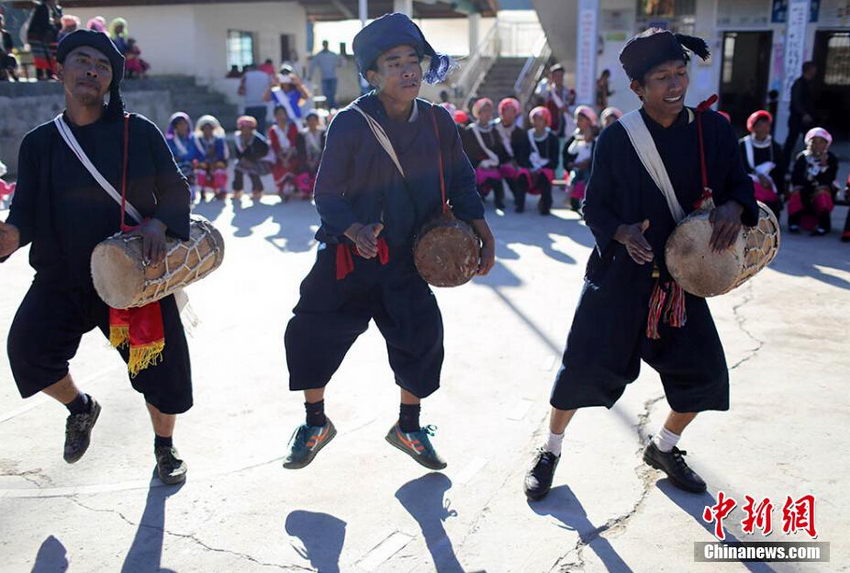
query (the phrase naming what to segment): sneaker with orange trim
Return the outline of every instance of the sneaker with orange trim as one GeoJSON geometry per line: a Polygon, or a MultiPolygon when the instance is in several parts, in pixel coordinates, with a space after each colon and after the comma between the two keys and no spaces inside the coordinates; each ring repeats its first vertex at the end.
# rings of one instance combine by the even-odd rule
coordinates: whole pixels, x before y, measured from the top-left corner
{"type": "Polygon", "coordinates": [[[310,464],[319,451],[324,447],[336,436],[337,432],[329,418],[324,426],[310,426],[303,424],[296,429],[291,438],[288,445],[289,451],[283,462],[283,467],[287,469],[300,469],[310,464]]]}
{"type": "Polygon", "coordinates": [[[397,422],[388,432],[386,439],[390,444],[407,454],[424,467],[434,470],[446,469],[447,463],[437,454],[429,438],[435,435],[436,427],[431,425],[423,427],[415,432],[402,432],[397,422]]]}

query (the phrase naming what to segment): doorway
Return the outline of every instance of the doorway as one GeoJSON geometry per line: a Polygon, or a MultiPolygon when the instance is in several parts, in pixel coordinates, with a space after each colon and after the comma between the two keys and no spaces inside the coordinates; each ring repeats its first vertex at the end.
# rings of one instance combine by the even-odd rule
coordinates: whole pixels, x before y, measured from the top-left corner
{"type": "Polygon", "coordinates": [[[850,32],[844,31],[816,31],[813,59],[818,69],[815,81],[815,93],[818,121],[831,132],[834,137],[847,138],[850,134],[850,32]]]}
{"type": "Polygon", "coordinates": [[[723,38],[720,91],[720,109],[730,114],[733,126],[742,130],[745,128],[747,117],[753,112],[766,106],[772,47],[772,31],[760,31],[758,32],[725,32],[723,38]]]}

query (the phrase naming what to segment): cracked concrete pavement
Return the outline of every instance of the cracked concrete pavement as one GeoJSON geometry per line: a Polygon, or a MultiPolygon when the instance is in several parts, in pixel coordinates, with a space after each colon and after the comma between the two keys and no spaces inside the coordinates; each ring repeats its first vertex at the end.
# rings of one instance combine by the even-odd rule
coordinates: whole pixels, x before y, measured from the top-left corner
{"type": "MultiPolygon", "coordinates": [[[[850,561],[850,546],[843,540],[850,526],[844,494],[850,462],[839,453],[850,445],[846,432],[850,362],[850,247],[831,237],[783,236],[783,249],[774,264],[740,289],[710,302],[727,354],[732,380],[732,410],[699,416],[681,442],[690,463],[710,484],[703,496],[681,493],[640,460],[644,442],[661,424],[668,410],[657,375],[647,366],[614,409],[582,410],[571,424],[552,493],[543,502],[527,503],[520,486],[534,448],[545,437],[548,394],[571,320],[592,238],[573,214],[562,209],[546,220],[533,213],[488,215],[498,238],[498,263],[492,274],[461,288],[437,290],[446,326],[446,357],[442,389],[423,405],[423,422],[439,426],[435,443],[450,464],[446,471],[429,473],[386,444],[382,438],[397,414],[397,398],[382,339],[373,327],[356,343],[328,390],[327,409],[340,434],[308,469],[287,472],[279,466],[289,434],[303,416],[301,397],[287,391],[282,335],[302,279],[313,261],[316,212],[306,203],[280,204],[270,196],[260,204],[209,203],[197,208],[225,234],[228,255],[220,271],[188,291],[201,322],[190,338],[197,405],[178,421],[176,444],[191,467],[183,487],[163,487],[153,477],[152,436],[141,399],[127,384],[122,364],[97,333],[87,334],[71,369],[82,386],[104,405],[91,448],[79,463],[67,466],[61,458],[65,410],[41,397],[20,401],[5,359],[0,364],[0,569],[5,572],[290,571],[468,572],[629,571],[836,571],[850,561]],[[811,493],[817,496],[818,541],[832,542],[830,564],[695,564],[693,542],[713,540],[712,529],[700,516],[721,490],[742,502],[745,494],[783,500],[811,493]]],[[[23,251],[0,268],[0,344],[29,282],[31,273],[23,251]]],[[[742,532],[739,513],[725,523],[731,539],[760,540],[742,532]]],[[[770,541],[801,539],[778,533],[770,541]]],[[[847,207],[835,210],[842,223],[847,207]]]]}

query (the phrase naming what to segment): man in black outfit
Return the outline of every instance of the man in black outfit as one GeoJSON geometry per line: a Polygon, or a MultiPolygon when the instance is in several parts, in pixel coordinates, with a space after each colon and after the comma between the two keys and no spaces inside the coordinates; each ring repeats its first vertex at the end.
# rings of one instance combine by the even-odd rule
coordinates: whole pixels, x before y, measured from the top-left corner
{"type": "MultiPolygon", "coordinates": [[[[97,327],[109,338],[111,309],[98,297],[91,280],[90,259],[96,244],[121,230],[121,207],[96,181],[60,133],[60,120],[39,126],[25,136],[20,149],[17,188],[7,222],[0,224],[0,261],[31,242],[30,263],[37,274],[14,319],[8,338],[8,354],[13,376],[24,399],[41,391],[68,407],[64,453],[65,462],[74,463],[84,455],[102,406],[91,396],[80,391],[69,373],[69,360],[74,357],[83,334],[97,327]]],[[[189,188],[177,167],[163,137],[155,125],[140,115],[125,116],[119,88],[125,61],[106,34],[82,29],[65,37],[58,48],[59,76],[64,85],[66,108],[61,118],[94,166],[117,190],[122,188],[125,122],[128,126],[126,196],[144,220],[126,219],[127,224],[139,223],[145,259],[156,265],[165,255],[167,233],[186,240],[189,235],[189,188]],[[109,92],[109,106],[103,103],[109,92]]],[[[159,478],[168,485],[185,481],[187,467],[173,446],[172,437],[176,416],[192,407],[192,388],[188,349],[174,296],[163,298],[145,326],[157,325],[161,355],[131,378],[132,387],[144,395],[155,433],[154,450],[159,478]]],[[[128,331],[136,338],[138,325],[131,317],[128,331]]],[[[118,350],[126,363],[130,359],[130,351],[125,347],[118,350]]]]}
{"type": "Polygon", "coordinates": [[[817,72],[817,65],[811,61],[803,63],[802,74],[792,85],[788,124],[788,134],[783,147],[784,168],[787,170],[799,137],[815,124],[815,114],[813,88],[812,83],[817,72]]]}

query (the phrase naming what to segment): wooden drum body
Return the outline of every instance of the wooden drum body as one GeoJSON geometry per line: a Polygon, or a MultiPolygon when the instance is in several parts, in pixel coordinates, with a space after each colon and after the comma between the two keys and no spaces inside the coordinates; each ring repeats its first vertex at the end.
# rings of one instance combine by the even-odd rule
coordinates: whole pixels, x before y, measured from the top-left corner
{"type": "Polygon", "coordinates": [[[712,225],[709,219],[710,210],[697,210],[682,220],[668,239],[665,248],[666,265],[673,279],[688,293],[702,297],[709,297],[724,294],[738,287],[770,263],[778,253],[780,242],[780,226],[772,210],[758,201],[759,213],[758,225],[751,227],[743,227],[732,247],[721,253],[714,253],[710,247],[712,225]]]}
{"type": "Polygon", "coordinates": [[[477,272],[480,260],[481,242],[477,235],[469,225],[449,214],[438,217],[424,225],[421,229],[414,248],[414,260],[417,270],[424,280],[433,286],[440,287],[448,287],[459,286],[469,281],[477,272]]]}
{"type": "Polygon", "coordinates": [[[143,259],[141,234],[137,232],[120,233],[99,243],[92,253],[91,262],[92,275],[95,288],[102,300],[110,307],[120,309],[140,307],[163,298],[190,284],[203,278],[219,267],[223,260],[224,252],[224,242],[218,230],[206,219],[193,216],[190,226],[190,240],[184,241],[169,237],[166,244],[167,253],[163,262],[156,265],[146,264],[143,259]]]}

